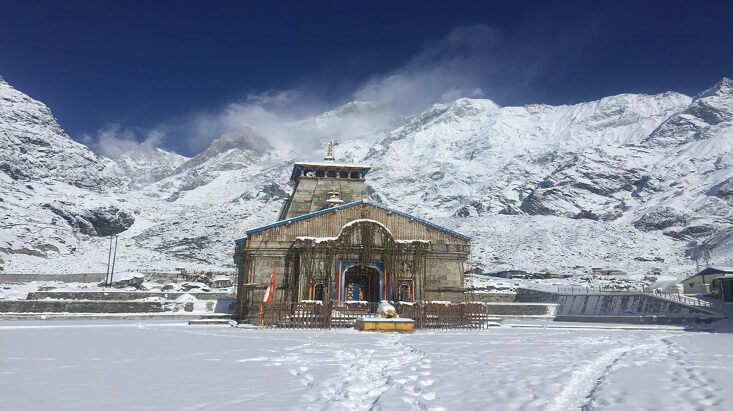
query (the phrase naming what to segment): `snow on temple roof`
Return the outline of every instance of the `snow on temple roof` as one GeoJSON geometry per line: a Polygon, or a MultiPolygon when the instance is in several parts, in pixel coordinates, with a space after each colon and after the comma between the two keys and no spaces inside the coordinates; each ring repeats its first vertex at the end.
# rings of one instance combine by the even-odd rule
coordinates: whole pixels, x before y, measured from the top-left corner
{"type": "Polygon", "coordinates": [[[362,204],[368,204],[417,221],[439,230],[449,233],[465,240],[470,241],[471,237],[465,235],[426,220],[392,208],[376,203],[372,202],[367,199],[363,199],[342,205],[294,217],[289,219],[278,221],[274,223],[260,227],[247,230],[245,236],[239,239],[235,239],[235,243],[238,244],[246,240],[249,235],[255,233],[275,227],[327,213],[362,204]]]}
{"type": "Polygon", "coordinates": [[[330,241],[336,241],[343,233],[346,229],[354,225],[365,222],[377,224],[383,228],[389,235],[395,243],[406,244],[430,244],[429,240],[414,239],[404,240],[394,239],[394,234],[385,225],[378,221],[373,219],[357,219],[350,221],[343,225],[338,235],[334,237],[324,237],[302,236],[296,237],[296,240],[307,241],[312,241],[317,244],[330,241]]]}

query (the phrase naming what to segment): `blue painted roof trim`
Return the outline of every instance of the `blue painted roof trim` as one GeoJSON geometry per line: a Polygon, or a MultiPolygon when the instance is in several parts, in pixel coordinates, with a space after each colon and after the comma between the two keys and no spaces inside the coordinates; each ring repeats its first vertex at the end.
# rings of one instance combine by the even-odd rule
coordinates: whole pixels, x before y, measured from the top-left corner
{"type": "Polygon", "coordinates": [[[392,208],[373,202],[362,200],[357,201],[334,207],[298,216],[246,231],[247,236],[234,240],[237,244],[247,239],[249,235],[258,232],[282,225],[302,220],[319,215],[328,213],[361,204],[370,204],[374,206],[403,216],[420,222],[437,229],[451,234],[463,239],[470,241],[471,237],[465,235],[441,226],[426,220],[392,208]]]}

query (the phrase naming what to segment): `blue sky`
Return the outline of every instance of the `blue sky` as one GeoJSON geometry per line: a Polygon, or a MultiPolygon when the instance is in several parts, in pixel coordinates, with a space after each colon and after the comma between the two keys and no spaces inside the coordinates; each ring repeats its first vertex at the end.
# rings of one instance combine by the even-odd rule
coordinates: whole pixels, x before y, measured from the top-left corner
{"type": "Polygon", "coordinates": [[[733,72],[733,7],[730,2],[616,1],[603,2],[375,1],[292,2],[66,1],[2,0],[0,18],[0,74],[13,86],[48,105],[70,136],[104,152],[98,141],[105,136],[128,142],[147,140],[187,155],[195,154],[221,130],[216,120],[234,104],[275,114],[274,119],[297,119],[355,99],[375,99],[402,113],[414,113],[434,103],[462,96],[489,98],[502,105],[576,103],[625,92],[654,93],[672,90],[694,95],[733,72]]]}

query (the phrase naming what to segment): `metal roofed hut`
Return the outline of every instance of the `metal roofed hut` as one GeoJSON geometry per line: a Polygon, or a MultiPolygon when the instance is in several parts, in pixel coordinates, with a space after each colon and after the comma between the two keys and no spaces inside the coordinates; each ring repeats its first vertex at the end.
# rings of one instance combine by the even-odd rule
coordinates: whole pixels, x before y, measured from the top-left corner
{"type": "Polygon", "coordinates": [[[237,295],[238,319],[243,319],[251,309],[262,301],[275,266],[277,279],[273,302],[329,301],[344,303],[356,301],[374,303],[384,300],[400,302],[431,301],[435,300],[462,302],[464,289],[464,267],[470,252],[469,237],[412,215],[368,201],[364,183],[369,166],[335,162],[331,144],[324,162],[295,162],[291,180],[294,184],[293,193],[284,205],[278,222],[265,226],[248,230],[245,237],[236,240],[234,259],[237,267],[237,295]]]}

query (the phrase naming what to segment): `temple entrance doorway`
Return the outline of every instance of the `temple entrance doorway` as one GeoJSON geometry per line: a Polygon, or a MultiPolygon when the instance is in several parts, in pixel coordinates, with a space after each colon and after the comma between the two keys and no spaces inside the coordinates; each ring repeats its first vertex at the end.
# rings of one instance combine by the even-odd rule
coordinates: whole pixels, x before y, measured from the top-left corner
{"type": "Polygon", "coordinates": [[[345,296],[344,300],[358,301],[379,302],[379,279],[380,273],[376,268],[360,265],[356,265],[348,268],[345,274],[345,296]]]}

